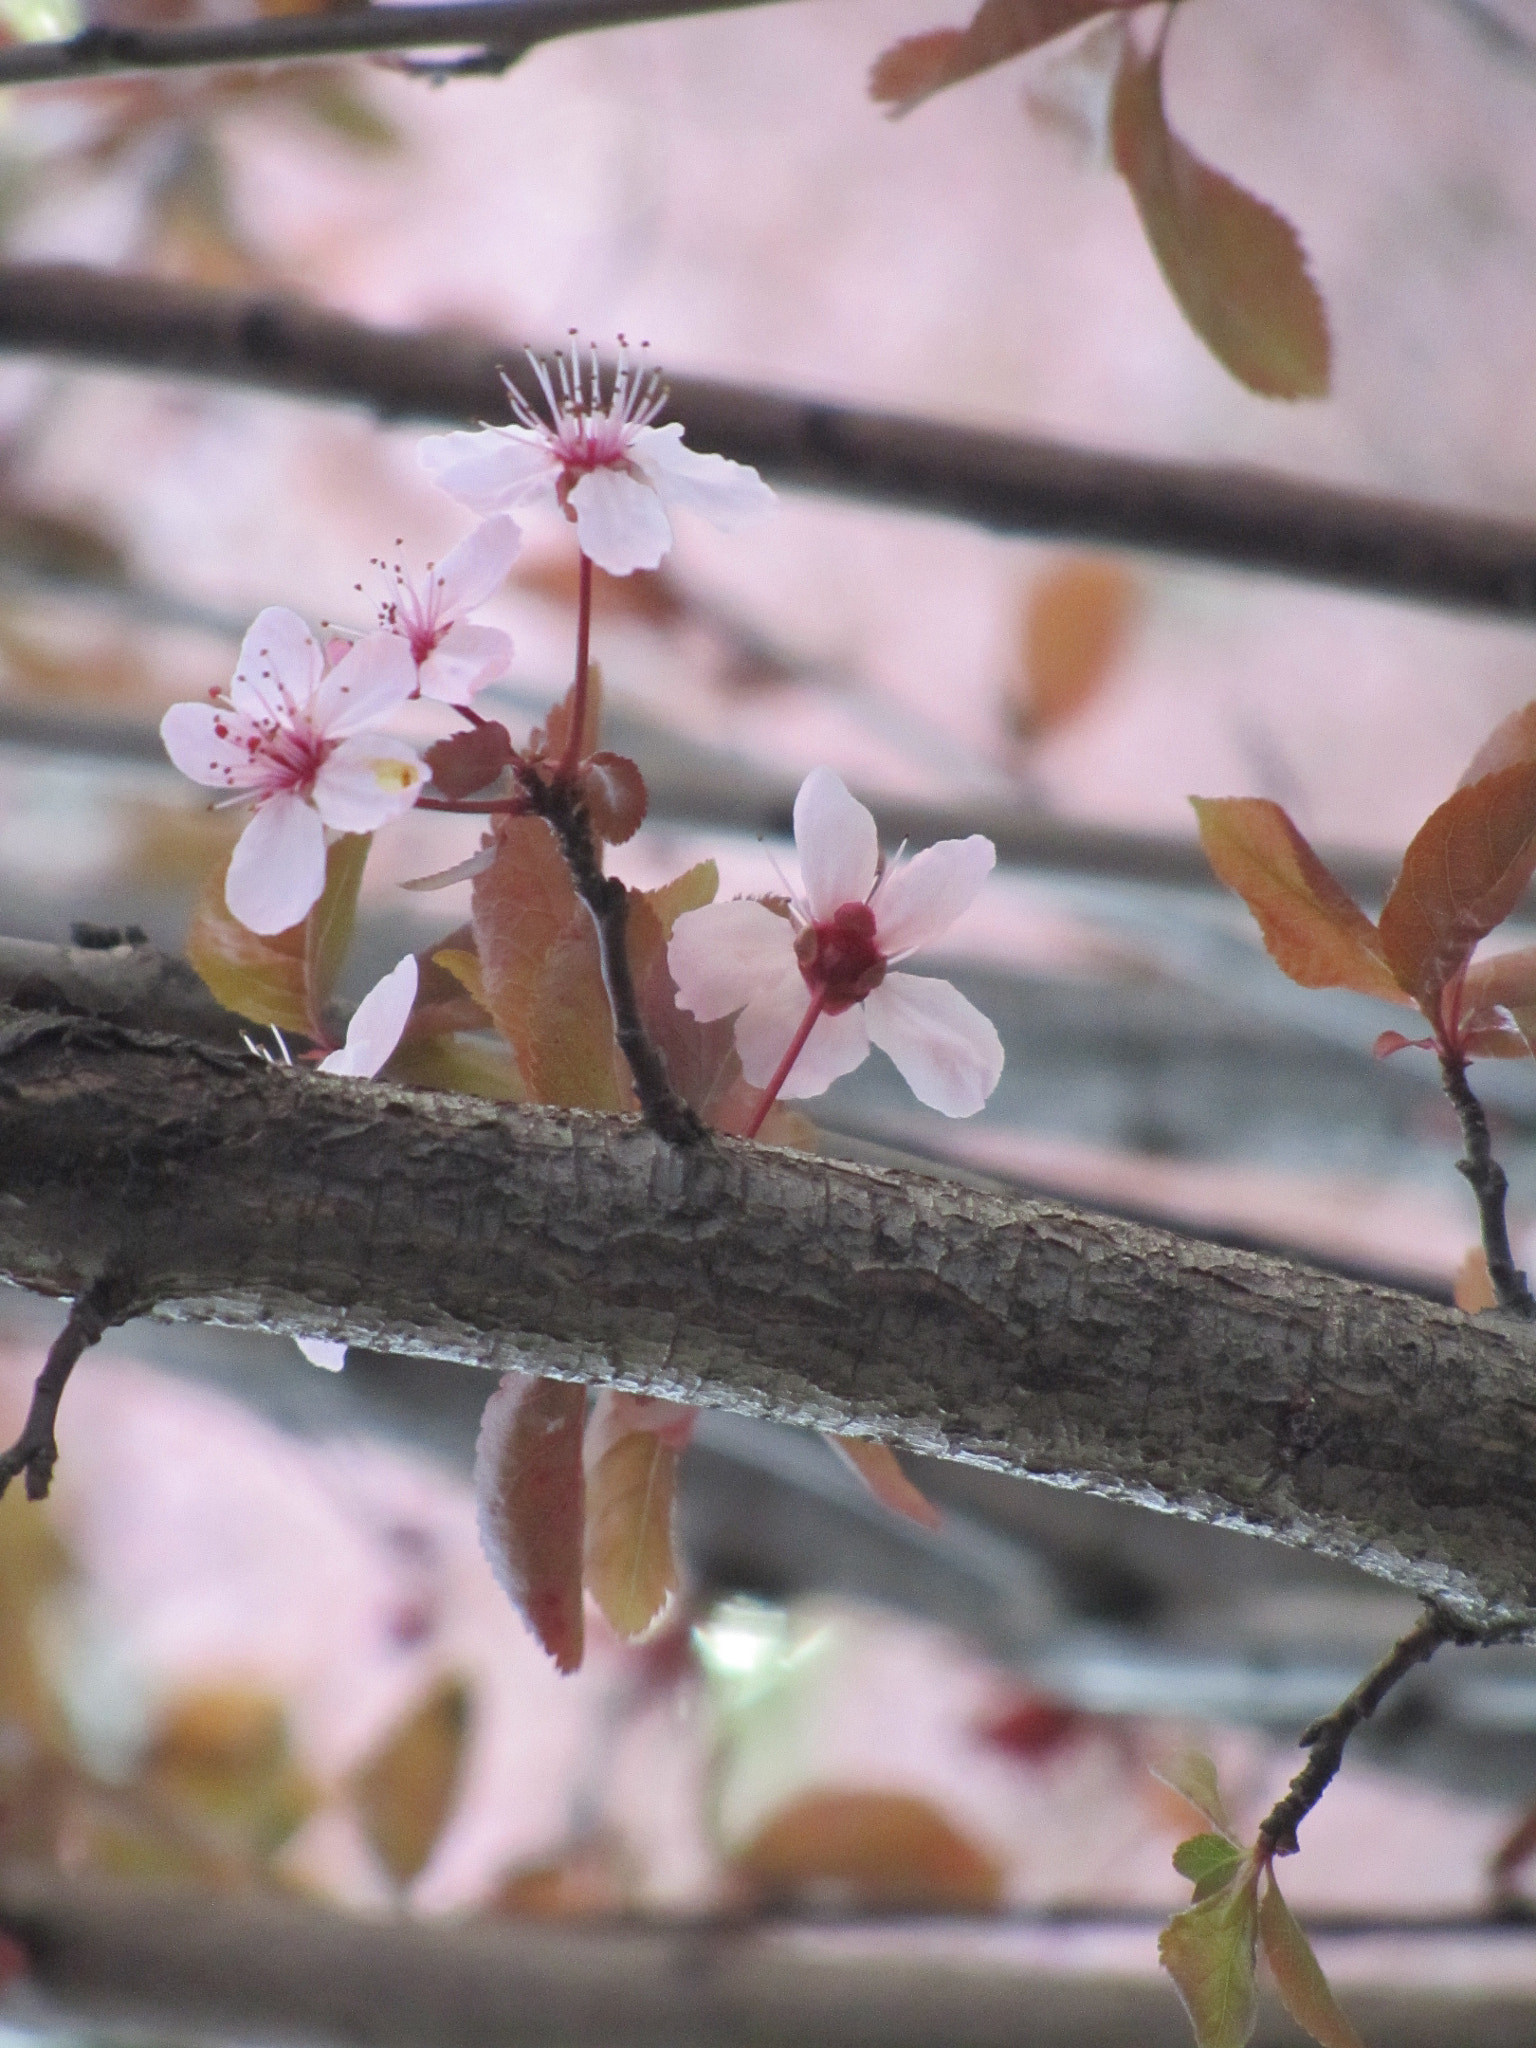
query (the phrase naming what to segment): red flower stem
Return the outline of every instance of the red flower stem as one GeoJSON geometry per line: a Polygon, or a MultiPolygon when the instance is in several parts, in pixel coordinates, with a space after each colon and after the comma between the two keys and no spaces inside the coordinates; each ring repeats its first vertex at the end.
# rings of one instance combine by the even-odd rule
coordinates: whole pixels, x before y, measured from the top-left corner
{"type": "Polygon", "coordinates": [[[580,570],[576,662],[569,736],[555,776],[556,781],[568,782],[573,778],[582,756],[582,742],[588,691],[593,564],[583,551],[580,555],[580,570]]]}
{"type": "Polygon", "coordinates": [[[748,1139],[755,1138],[795,1064],[826,1004],[828,991],[823,989],[816,992],[784,1056],[769,1083],[744,1135],[748,1139]]]}

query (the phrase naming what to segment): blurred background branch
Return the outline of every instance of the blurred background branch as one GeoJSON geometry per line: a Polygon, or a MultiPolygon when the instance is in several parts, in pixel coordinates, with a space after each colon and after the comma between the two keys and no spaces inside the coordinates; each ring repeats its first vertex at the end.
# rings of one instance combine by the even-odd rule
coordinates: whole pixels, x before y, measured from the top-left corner
{"type": "MultiPolygon", "coordinates": [[[[1338,489],[1250,467],[1158,462],[698,378],[671,377],[671,406],[698,446],[752,464],[779,484],[964,519],[1002,534],[1071,539],[1316,581],[1380,595],[1522,620],[1536,617],[1536,527],[1338,489]]],[[[263,387],[298,397],[366,405],[385,418],[467,422],[508,417],[503,373],[536,405],[540,397],[518,342],[492,343],[459,333],[388,331],[283,298],[195,288],[60,263],[0,267],[0,350],[263,387]]]]}

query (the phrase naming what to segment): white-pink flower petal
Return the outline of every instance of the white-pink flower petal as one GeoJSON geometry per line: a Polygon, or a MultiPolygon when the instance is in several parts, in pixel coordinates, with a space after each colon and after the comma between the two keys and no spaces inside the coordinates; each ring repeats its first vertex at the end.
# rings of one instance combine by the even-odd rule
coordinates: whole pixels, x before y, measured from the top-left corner
{"type": "Polygon", "coordinates": [[[312,721],[318,732],[328,739],[342,739],[381,721],[405,703],[416,692],[416,668],[408,643],[394,633],[379,630],[364,637],[325,675],[314,694],[312,721]]]}
{"type": "Polygon", "coordinates": [[[421,696],[444,703],[463,704],[481,689],[505,676],[513,658],[513,643],[509,635],[499,629],[457,619],[419,666],[418,675],[421,696]]]}
{"type": "Polygon", "coordinates": [[[970,906],[996,863],[994,844],[979,834],[964,839],[939,842],[892,869],[880,884],[874,900],[879,948],[888,959],[901,958],[941,938],[970,906]]]}
{"type": "Polygon", "coordinates": [[[431,573],[430,582],[437,610],[441,616],[457,616],[470,611],[494,595],[505,580],[521,549],[522,533],[516,521],[504,513],[487,518],[455,545],[431,573]]]}
{"type": "Polygon", "coordinates": [[[730,1015],[779,982],[791,969],[800,978],[793,954],[794,932],[788,920],[756,901],[727,901],[684,913],[676,919],[668,949],[668,965],[678,991],[677,1002],[703,1023],[730,1015]]]}
{"type": "Polygon", "coordinates": [[[1002,1044],[992,1023],[947,981],[890,972],[862,1003],[870,1040],[890,1057],[918,1100],[950,1117],[968,1117],[981,1109],[996,1085],[1005,1059],[1002,1044]]]}
{"type": "Polygon", "coordinates": [[[360,734],[342,742],[323,762],[314,779],[313,799],[316,812],[326,825],[340,832],[371,832],[413,807],[427,778],[425,765],[408,743],[382,735],[360,734]]]}
{"type": "Polygon", "coordinates": [[[371,1079],[382,1069],[398,1045],[412,1011],[418,988],[418,963],[413,955],[407,955],[364,996],[349,1024],[344,1045],[318,1063],[322,1073],[371,1079]]]}
{"type": "Polygon", "coordinates": [[[303,797],[282,790],[265,799],[255,811],[233,851],[225,881],[225,901],[232,916],[251,931],[270,936],[300,923],[324,889],[326,872],[325,833],[319,815],[303,797]]]}
{"type": "Polygon", "coordinates": [[[697,452],[683,444],[684,427],[676,421],[659,427],[642,427],[634,433],[630,458],[645,472],[666,504],[694,511],[723,532],[732,532],[773,510],[777,502],[774,493],[753,468],[717,454],[697,452]]]}
{"type": "Polygon", "coordinates": [[[496,514],[553,497],[562,464],[546,437],[520,427],[485,426],[479,429],[426,437],[419,446],[419,458],[431,479],[469,509],[484,514],[496,514]]]}
{"type": "Polygon", "coordinates": [[[253,719],[289,724],[307,715],[324,671],[320,647],[301,616],[284,607],[269,607],[260,612],[245,635],[228,697],[236,710],[253,719]]]}
{"type": "Polygon", "coordinates": [[[879,855],[877,830],[871,813],[851,795],[835,772],[823,767],[813,770],[803,783],[794,804],[794,834],[802,872],[806,904],[814,921],[827,922],[845,903],[866,901],[875,882],[879,855]]]}
{"type": "MultiPolygon", "coordinates": [[[[754,1087],[765,1087],[772,1078],[804,1020],[812,998],[797,965],[792,965],[790,971],[748,1003],[736,1020],[734,1037],[744,1076],[754,1087]]],[[[856,1006],[835,1016],[822,1015],[817,1021],[779,1093],[785,1098],[800,1099],[823,1093],[836,1079],[854,1070],[869,1053],[869,1037],[861,1007],[856,1006]]]]}
{"type": "Polygon", "coordinates": [[[672,531],[663,505],[655,490],[624,469],[603,467],[587,471],[570,491],[568,501],[576,516],[578,541],[585,555],[616,578],[657,566],[672,544],[672,531]]]}
{"type": "Polygon", "coordinates": [[[160,735],[171,763],[192,780],[209,787],[236,789],[258,786],[265,777],[260,758],[262,731],[250,720],[224,706],[184,701],[169,707],[161,722],[160,735]]]}

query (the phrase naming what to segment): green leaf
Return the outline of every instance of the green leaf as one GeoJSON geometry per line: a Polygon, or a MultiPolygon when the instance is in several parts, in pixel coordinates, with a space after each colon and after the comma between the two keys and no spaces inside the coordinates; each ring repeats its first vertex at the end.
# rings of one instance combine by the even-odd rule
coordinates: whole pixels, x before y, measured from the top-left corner
{"type": "Polygon", "coordinates": [[[1159,1958],[1173,1979],[1193,2027],[1198,2048],[1246,2048],[1257,2021],[1256,1950],[1258,1928],[1257,1867],[1251,1855],[1243,1857],[1233,1881],[1224,1889],[1172,1918],[1159,1939],[1159,1958]]]}
{"type": "Polygon", "coordinates": [[[1339,2008],[1307,1939],[1291,1912],[1271,1873],[1258,1908],[1258,1928],[1266,1961],[1288,2014],[1323,2048],[1364,2048],[1357,2033],[1339,2008]]]}
{"type": "Polygon", "coordinates": [[[1174,1851],[1172,1860],[1177,1871],[1194,1884],[1196,1903],[1225,1887],[1232,1879],[1245,1853],[1224,1835],[1205,1833],[1181,1842],[1174,1851]]]}
{"type": "Polygon", "coordinates": [[[1112,106],[1111,128],[1115,165],[1129,184],[1151,247],[1167,283],[1190,325],[1233,376],[1259,395],[1292,399],[1327,395],[1330,383],[1330,342],[1326,313],[1295,230],[1280,214],[1195,156],[1168,126],[1162,88],[1162,41],[1146,56],[1127,38],[1112,106]]]}
{"type": "Polygon", "coordinates": [[[1179,1794],[1207,1820],[1218,1833],[1235,1846],[1241,1846],[1221,1796],[1214,1763],[1200,1751],[1188,1750],[1177,1754],[1152,1768],[1153,1777],[1179,1794]]]}
{"type": "Polygon", "coordinates": [[[410,1040],[398,1047],[386,1066],[386,1078],[419,1088],[467,1095],[500,1102],[525,1102],[527,1094],[510,1051],[476,1043],[451,1032],[410,1040]]]}
{"type": "Polygon", "coordinates": [[[224,893],[226,864],[207,880],[194,911],[186,944],[187,957],[219,1003],[255,1023],[312,1037],[316,1016],[328,1001],[352,935],[358,893],[372,835],[343,835],[327,848],[327,887],[304,921],[276,935],[260,936],[237,922],[227,908],[224,893]]]}

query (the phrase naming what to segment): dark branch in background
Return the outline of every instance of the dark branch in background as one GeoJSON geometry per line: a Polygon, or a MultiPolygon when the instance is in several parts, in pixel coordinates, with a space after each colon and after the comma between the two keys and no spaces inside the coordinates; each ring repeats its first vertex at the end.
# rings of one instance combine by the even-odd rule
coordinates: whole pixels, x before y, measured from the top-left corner
{"type": "MultiPolygon", "coordinates": [[[[1242,466],[1195,466],[1103,453],[706,380],[673,377],[672,408],[697,446],[752,464],[781,484],[968,520],[1000,533],[1059,538],[1166,554],[1517,619],[1536,618],[1536,528],[1329,488],[1242,466]]],[[[520,338],[492,344],[451,333],[391,333],[285,300],[203,290],[59,264],[0,267],[0,349],[254,385],[314,399],[360,403],[388,418],[457,422],[507,418],[502,367],[536,404],[520,338]]]]}
{"type": "Polygon", "coordinates": [[[46,1499],[59,1453],[55,1433],[59,1405],[73,1369],[88,1348],[99,1342],[105,1331],[150,1304],[135,1304],[131,1288],[119,1276],[108,1274],[93,1282],[74,1300],[64,1327],[52,1345],[36,1381],[26,1419],[17,1440],[0,1455],[0,1499],[13,1479],[24,1474],[28,1499],[46,1499]]]}
{"type": "Polygon", "coordinates": [[[1498,1306],[1527,1316],[1536,1315],[1536,1307],[1523,1272],[1516,1267],[1508,1234],[1506,1214],[1507,1175],[1492,1155],[1490,1134],[1485,1111],[1468,1082],[1465,1059],[1442,1049],[1440,1063],[1444,1089],[1459,1117],[1467,1154],[1456,1165],[1471,1187],[1478,1206],[1481,1238],[1490,1279],[1498,1306]]]}
{"type": "Polygon", "coordinates": [[[1419,1623],[1400,1639],[1338,1707],[1305,1729],[1298,1741],[1310,1751],[1306,1764],[1259,1827],[1259,1841],[1276,1855],[1296,1854],[1298,1826],[1315,1807],[1340,1767],[1345,1747],[1354,1731],[1375,1712],[1390,1691],[1416,1666],[1429,1660],[1444,1643],[1466,1645],[1489,1640],[1488,1633],[1471,1627],[1432,1603],[1419,1623]]]}
{"type": "Polygon", "coordinates": [[[1529,77],[1536,78],[1536,43],[1527,31],[1519,27],[1487,0],[1441,0],[1441,4],[1463,24],[1493,55],[1529,77]]]}
{"type": "Polygon", "coordinates": [[[618,1046],[627,1061],[641,1110],[653,1130],[670,1144],[685,1147],[707,1143],[711,1133],[671,1085],[664,1061],[647,1034],[640,1015],[627,948],[628,892],[621,880],[603,875],[591,826],[577,789],[569,782],[547,783],[531,769],[520,777],[529,810],[546,821],[557,838],[577,892],[592,918],[618,1046]]]}
{"type": "MultiPolygon", "coordinates": [[[[1018,1945],[912,1922],[861,1929],[843,1946],[836,1921],[811,1929],[732,1918],[710,1922],[627,1920],[596,1925],[347,1915],[305,1899],[176,1891],[12,1866],[0,1871],[0,1924],[32,1959],[32,1978],[7,2004],[21,2027],[35,2014],[44,2028],[171,2037],[276,2040],[382,2048],[616,2048],[933,2048],[1019,2048],[1188,2048],[1189,2024],[1165,1983],[1151,1974],[1055,1969],[1019,1960],[1018,1945]]],[[[1474,1971],[1447,1969],[1438,1983],[1396,1982],[1380,1967],[1367,1982],[1352,1982],[1344,2002],[1366,2038],[1401,2048],[1524,2048],[1536,2034],[1536,2003],[1527,1985],[1501,1970],[1495,1990],[1474,1971]]],[[[1477,1954],[1526,1938],[1479,1927],[1477,1954]]],[[[1265,2024],[1264,2047],[1283,2038],[1265,2024]]]]}
{"type": "Polygon", "coordinates": [[[688,1401],[846,1431],[851,1425],[935,1455],[971,1459],[1314,1547],[1445,1604],[1470,1626],[1536,1628],[1536,1334],[1514,1318],[1468,1318],[1436,1304],[1052,1204],[725,1139],[685,1149],[664,1145],[637,1119],[517,1107],[310,1075],[101,1022],[0,1011],[0,1275],[46,1295],[76,1295],[112,1271],[163,1316],[342,1338],[366,1347],[627,1384],[688,1401]]]}
{"type": "Polygon", "coordinates": [[[132,72],[306,60],[372,52],[476,46],[486,54],[472,65],[481,72],[502,72],[539,43],[575,33],[764,4],[766,0],[446,0],[443,5],[358,6],[317,14],[286,15],[220,25],[144,29],[98,24],[65,41],[19,44],[0,51],[0,86],[75,80],[132,72]]]}

